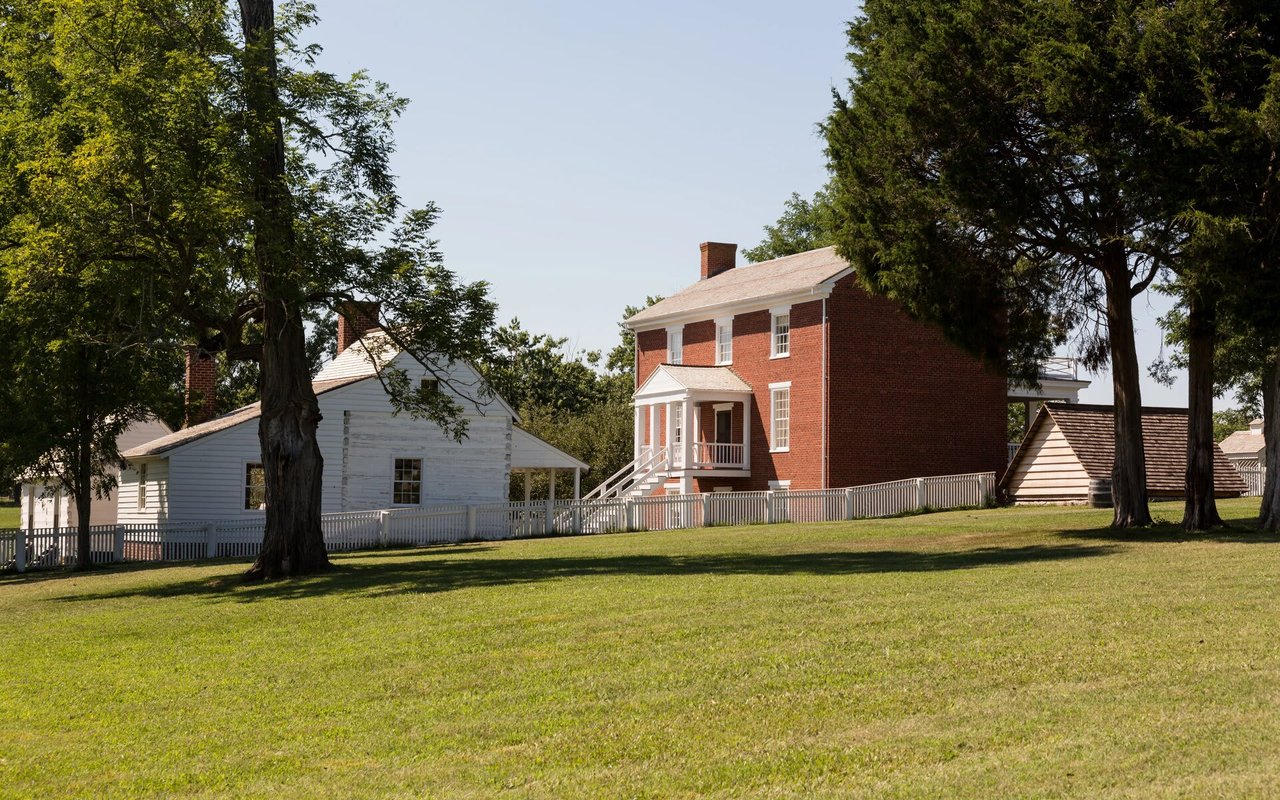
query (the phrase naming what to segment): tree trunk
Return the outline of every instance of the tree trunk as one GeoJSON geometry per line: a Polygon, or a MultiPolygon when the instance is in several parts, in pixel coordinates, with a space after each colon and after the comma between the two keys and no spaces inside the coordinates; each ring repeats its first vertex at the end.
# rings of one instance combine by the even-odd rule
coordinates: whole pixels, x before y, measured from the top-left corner
{"type": "Polygon", "coordinates": [[[80,416],[76,433],[76,451],[73,458],[74,464],[69,464],[68,487],[77,509],[77,529],[75,570],[80,571],[92,569],[91,512],[92,508],[94,419],[93,410],[93,394],[94,388],[90,364],[91,358],[88,345],[80,345],[78,365],[80,416]]]}
{"type": "Polygon", "coordinates": [[[1214,362],[1217,334],[1216,300],[1193,288],[1188,294],[1188,343],[1189,375],[1187,463],[1185,488],[1186,492],[1183,526],[1186,531],[1205,531],[1223,524],[1218,512],[1214,492],[1214,451],[1213,428],[1214,362]]]}
{"type": "Polygon", "coordinates": [[[1263,400],[1265,477],[1260,510],[1260,529],[1273,532],[1280,529],[1280,348],[1276,349],[1269,369],[1263,377],[1263,400]]]}
{"type": "Polygon", "coordinates": [[[1114,245],[1109,250],[1103,273],[1106,284],[1108,329],[1113,380],[1115,452],[1112,479],[1112,493],[1114,505],[1113,526],[1119,528],[1139,527],[1151,524],[1147,493],[1139,370],[1133,326],[1131,289],[1125,251],[1122,245],[1114,245]]]}
{"type": "Polygon", "coordinates": [[[263,339],[261,367],[261,413],[259,432],[265,477],[265,531],[261,551],[247,577],[265,580],[320,571],[329,567],[320,520],[323,461],[315,435],[321,417],[309,374],[301,312],[302,301],[295,277],[297,271],[293,203],[287,182],[284,133],[280,114],[273,0],[239,0],[245,45],[245,92],[248,138],[254,160],[254,251],[263,310],[263,339]]]}
{"type": "Polygon", "coordinates": [[[80,571],[93,569],[91,532],[92,488],[92,427],[88,427],[87,434],[83,422],[79,437],[76,469],[78,475],[72,486],[71,494],[76,505],[77,529],[75,570],[80,571]]]}

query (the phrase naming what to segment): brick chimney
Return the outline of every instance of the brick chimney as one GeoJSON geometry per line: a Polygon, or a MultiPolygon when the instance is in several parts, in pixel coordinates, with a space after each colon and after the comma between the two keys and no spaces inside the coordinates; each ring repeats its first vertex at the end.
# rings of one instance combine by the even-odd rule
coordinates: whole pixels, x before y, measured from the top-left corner
{"type": "Polygon", "coordinates": [[[216,363],[214,355],[195,345],[186,347],[185,367],[184,428],[199,424],[214,418],[217,414],[216,399],[216,363]]]}
{"type": "Polygon", "coordinates": [[[701,278],[705,280],[732,269],[735,267],[735,262],[737,245],[730,243],[705,242],[700,245],[701,257],[701,278]]]}
{"type": "Polygon", "coordinates": [[[380,315],[380,303],[373,301],[346,301],[338,309],[337,354],[340,354],[360,339],[365,333],[381,328],[380,315]]]}

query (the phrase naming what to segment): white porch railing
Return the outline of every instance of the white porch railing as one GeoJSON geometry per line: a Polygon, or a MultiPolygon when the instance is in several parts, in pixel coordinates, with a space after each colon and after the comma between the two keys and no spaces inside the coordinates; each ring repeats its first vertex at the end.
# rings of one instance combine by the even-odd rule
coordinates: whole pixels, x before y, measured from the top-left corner
{"type": "Polygon", "coordinates": [[[744,451],[744,445],[740,443],[716,443],[700,442],[693,445],[693,469],[705,468],[745,468],[744,451]]]}
{"type": "MultiPolygon", "coordinates": [[[[334,552],[392,546],[410,546],[555,535],[584,534],[789,522],[819,522],[891,516],[908,512],[981,506],[988,502],[995,486],[994,472],[911,479],[850,488],[815,491],[764,491],[612,498],[572,501],[483,504],[325,514],[321,520],[327,550],[334,552]]],[[[249,559],[257,556],[264,531],[262,518],[208,523],[167,523],[94,527],[91,534],[93,563],[123,562],[172,562],[219,558],[249,559]]],[[[0,530],[0,571],[74,566],[77,534],[69,529],[39,529],[32,531],[0,530]]]]}

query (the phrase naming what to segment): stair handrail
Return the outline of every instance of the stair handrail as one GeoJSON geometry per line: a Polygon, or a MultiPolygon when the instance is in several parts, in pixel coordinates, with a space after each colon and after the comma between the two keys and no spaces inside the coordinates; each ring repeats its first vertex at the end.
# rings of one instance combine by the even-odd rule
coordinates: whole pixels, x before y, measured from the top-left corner
{"type": "MultiPolygon", "coordinates": [[[[626,478],[641,476],[638,480],[658,469],[667,462],[667,446],[652,449],[648,454],[634,460],[619,470],[582,498],[585,501],[589,500],[604,499],[619,493],[621,487],[626,478]]],[[[634,485],[635,481],[631,481],[630,485],[634,485]]]]}

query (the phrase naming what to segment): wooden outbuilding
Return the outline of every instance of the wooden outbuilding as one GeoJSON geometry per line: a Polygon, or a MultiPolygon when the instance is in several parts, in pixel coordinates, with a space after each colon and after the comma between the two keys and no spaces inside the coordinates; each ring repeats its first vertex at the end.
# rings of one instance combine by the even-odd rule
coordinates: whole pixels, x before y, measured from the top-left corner
{"type": "MultiPolygon", "coordinates": [[[[1092,481],[1110,481],[1114,460],[1114,407],[1109,405],[1044,403],[1003,476],[1000,486],[1014,503],[1054,503],[1071,504],[1088,502],[1092,481]]],[[[1185,481],[1188,417],[1186,409],[1168,408],[1148,408],[1143,410],[1143,428],[1148,494],[1153,499],[1182,498],[1185,494],[1185,481]]],[[[1220,497],[1239,497],[1247,491],[1245,483],[1219,448],[1215,445],[1215,496],[1220,497]]]]}

